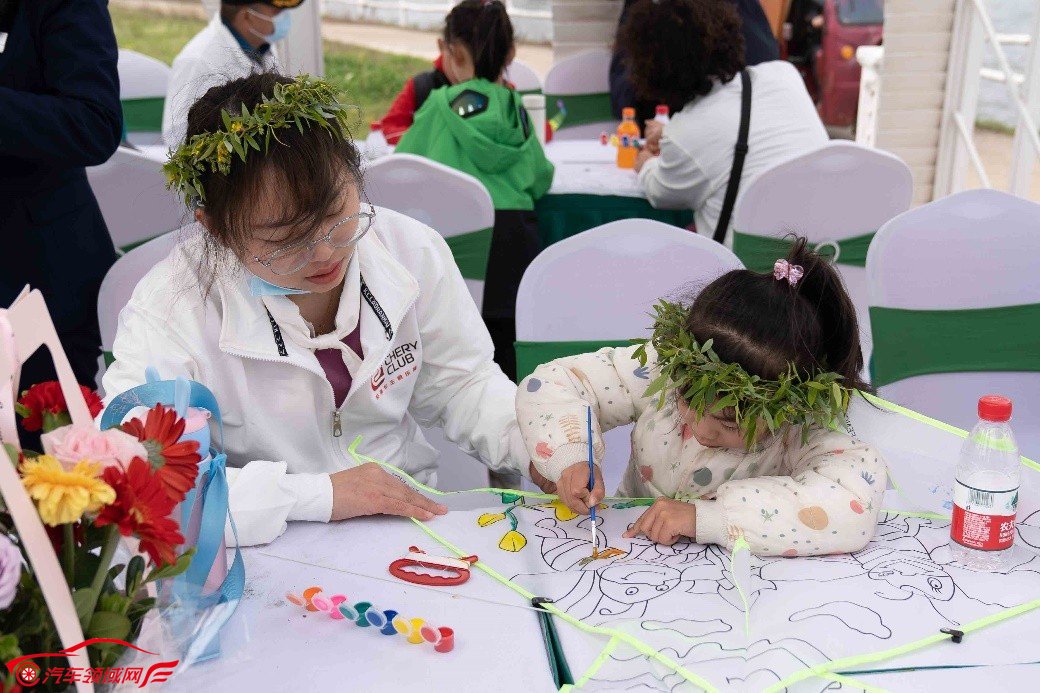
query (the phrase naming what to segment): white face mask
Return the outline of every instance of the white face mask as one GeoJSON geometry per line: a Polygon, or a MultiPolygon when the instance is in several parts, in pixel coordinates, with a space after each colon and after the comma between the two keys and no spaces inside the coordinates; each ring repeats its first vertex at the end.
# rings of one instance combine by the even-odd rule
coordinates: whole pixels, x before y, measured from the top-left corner
{"type": "Polygon", "coordinates": [[[269,44],[284,39],[287,35],[291,26],[291,13],[287,10],[283,10],[278,15],[271,16],[256,11],[251,8],[246,8],[247,12],[254,16],[272,24],[274,30],[269,34],[263,34],[251,29],[252,33],[269,44]]]}

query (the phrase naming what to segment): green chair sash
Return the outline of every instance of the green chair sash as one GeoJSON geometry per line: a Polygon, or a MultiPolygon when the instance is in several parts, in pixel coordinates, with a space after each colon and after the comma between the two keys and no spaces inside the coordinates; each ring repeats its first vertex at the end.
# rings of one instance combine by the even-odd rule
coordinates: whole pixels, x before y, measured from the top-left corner
{"type": "Polygon", "coordinates": [[[873,339],[873,384],[878,387],[911,377],[936,373],[1009,371],[1014,372],[1040,372],[1040,303],[992,308],[948,310],[910,310],[881,307],[869,307],[873,339]]]}
{"type": "Polygon", "coordinates": [[[590,341],[534,342],[516,341],[515,345],[518,382],[532,373],[539,366],[558,358],[596,351],[604,347],[625,347],[633,345],[631,340],[592,340],[590,341]]]}
{"type": "MultiPolygon", "coordinates": [[[[733,238],[733,251],[744,264],[747,269],[759,272],[771,272],[775,261],[786,256],[794,243],[784,238],[757,236],[734,231],[733,238]]],[[[865,267],[867,251],[874,236],[874,232],[863,235],[819,243],[814,247],[822,256],[833,258],[837,264],[859,267],[865,267]]]]}
{"type": "Polygon", "coordinates": [[[464,278],[474,280],[485,280],[492,239],[492,229],[488,228],[445,238],[450,250],[461,273],[464,278]]]}
{"type": "Polygon", "coordinates": [[[125,131],[130,132],[162,132],[162,119],[165,99],[161,97],[153,97],[151,98],[128,99],[121,100],[125,131]]]}
{"type": "Polygon", "coordinates": [[[557,102],[563,100],[567,113],[560,129],[593,123],[617,121],[612,112],[609,93],[555,95],[546,93],[546,116],[549,121],[559,113],[557,102]]]}
{"type": "Polygon", "coordinates": [[[655,220],[682,228],[688,227],[693,222],[693,213],[689,210],[665,210],[653,208],[645,198],[620,196],[575,194],[547,194],[535,202],[535,210],[538,217],[539,229],[543,245],[547,246],[586,230],[617,220],[639,218],[655,220]]]}

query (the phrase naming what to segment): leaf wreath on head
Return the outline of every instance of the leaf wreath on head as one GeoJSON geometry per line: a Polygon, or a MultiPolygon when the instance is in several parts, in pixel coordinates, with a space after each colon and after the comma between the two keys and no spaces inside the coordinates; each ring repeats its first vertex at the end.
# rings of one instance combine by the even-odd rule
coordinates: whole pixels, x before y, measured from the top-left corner
{"type": "Polygon", "coordinates": [[[685,328],[689,310],[682,305],[662,300],[654,307],[655,322],[651,339],[637,341],[640,345],[634,355],[644,367],[647,362],[646,345],[651,344],[657,353],[657,376],[647,388],[644,397],[659,395],[658,408],[664,407],[667,391],[676,390],[698,417],[731,408],[735,411],[735,421],[744,435],[746,448],[750,451],[759,437],[761,421],[774,434],[784,425],[801,425],[802,441],[806,443],[811,426],[831,428],[841,420],[849,405],[851,390],[841,384],[842,376],[832,372],[801,373],[793,363],[774,381],[747,373],[738,363],[723,363],[713,350],[710,338],[702,344],[685,328]]]}
{"type": "Polygon", "coordinates": [[[229,174],[233,155],[244,162],[251,149],[266,155],[273,139],[278,142],[277,130],[295,127],[302,133],[305,127],[323,127],[335,138],[346,140],[351,138],[348,126],[349,114],[357,108],[341,103],[335,88],[327,82],[307,75],[302,75],[289,84],[275,83],[271,97],[264,95],[251,111],[243,103],[239,113],[234,115],[225,109],[221,112],[223,127],[216,131],[197,134],[171,152],[163,170],[167,178],[167,188],[181,192],[188,204],[205,201],[206,196],[201,177],[208,173],[229,174]]]}

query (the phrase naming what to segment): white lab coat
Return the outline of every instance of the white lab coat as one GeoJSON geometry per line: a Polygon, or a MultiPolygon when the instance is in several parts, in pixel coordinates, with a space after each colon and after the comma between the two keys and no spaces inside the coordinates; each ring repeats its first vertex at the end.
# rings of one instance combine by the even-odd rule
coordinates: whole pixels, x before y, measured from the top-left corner
{"type": "Polygon", "coordinates": [[[164,143],[169,146],[177,146],[183,141],[187,127],[187,114],[193,104],[212,86],[263,71],[281,71],[280,64],[273,46],[261,56],[260,63],[247,56],[230,31],[223,23],[218,12],[206,27],[189,41],[173,61],[165,102],[162,125],[164,143]]]}
{"type": "Polygon", "coordinates": [[[141,280],[120,316],[113,352],[116,360],[102,378],[107,398],[143,383],[147,365],[155,366],[164,379],[186,376],[209,387],[218,400],[223,417],[225,449],[230,469],[230,503],[242,546],[267,542],[279,536],[291,520],[329,521],[332,508],[331,473],[354,465],[347,449],[356,436],[361,436],[360,452],[396,465],[423,483],[436,484],[437,453],[424,439],[418,424],[444,427],[445,437],[496,470],[528,472],[528,459],[514,412],[515,387],[492,360],[493,344],[444,240],[426,225],[390,210],[378,208],[373,229],[361,240],[349,264],[334,333],[313,338],[296,305],[285,296],[252,296],[241,266],[223,269],[207,295],[198,274],[201,231],[199,227],[141,280]],[[339,348],[354,382],[341,407],[335,408],[333,390],[313,352],[317,348],[339,348]],[[340,342],[360,321],[363,361],[340,342]],[[362,276],[392,328],[391,338],[374,308],[361,295],[362,276]]]}

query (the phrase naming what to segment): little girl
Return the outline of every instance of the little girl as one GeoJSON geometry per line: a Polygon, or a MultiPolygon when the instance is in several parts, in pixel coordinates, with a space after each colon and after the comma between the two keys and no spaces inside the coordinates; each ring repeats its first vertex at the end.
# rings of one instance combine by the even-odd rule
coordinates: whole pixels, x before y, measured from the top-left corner
{"type": "Polygon", "coordinates": [[[412,125],[415,113],[422,107],[432,91],[483,76],[491,81],[507,84],[503,76],[503,67],[512,62],[516,52],[512,39],[512,29],[505,6],[497,0],[463,0],[454,6],[445,19],[444,35],[437,40],[439,54],[433,64],[433,69],[417,74],[408,80],[380,122],[387,141],[394,146],[412,125]],[[484,59],[484,67],[493,63],[500,53],[505,62],[492,73],[478,74],[477,61],[484,59]]]}
{"type": "Polygon", "coordinates": [[[464,81],[435,90],[417,113],[413,124],[399,141],[396,152],[422,156],[476,177],[488,190],[496,212],[488,258],[481,313],[494,345],[494,359],[508,376],[515,381],[515,302],[519,284],[526,268],[542,249],[535,204],[551,187],[555,169],[544,153],[519,93],[501,83],[501,76],[515,53],[513,29],[504,5],[497,0],[482,2],[469,0],[456,6],[446,19],[445,45],[468,58],[467,68],[458,73],[464,81]]]}
{"type": "Polygon", "coordinates": [[[771,275],[735,269],[709,284],[688,307],[661,301],[652,338],[642,347],[610,348],[541,365],[518,389],[517,411],[522,433],[538,471],[556,485],[561,500],[575,512],[585,513],[605,495],[598,467],[594,489],[589,492],[585,411],[592,406],[594,451],[598,462],[604,454],[601,431],[634,422],[631,459],[618,495],[657,499],[624,536],[642,535],[665,545],[684,537],[730,546],[742,535],[756,554],[793,556],[854,552],[871,541],[886,480],[886,466],[874,448],[830,427],[843,422],[851,391],[868,387],[859,377],[863,364],[854,309],[834,267],[806,247],[805,239],[797,241],[787,259],[778,260],[771,275]]]}

